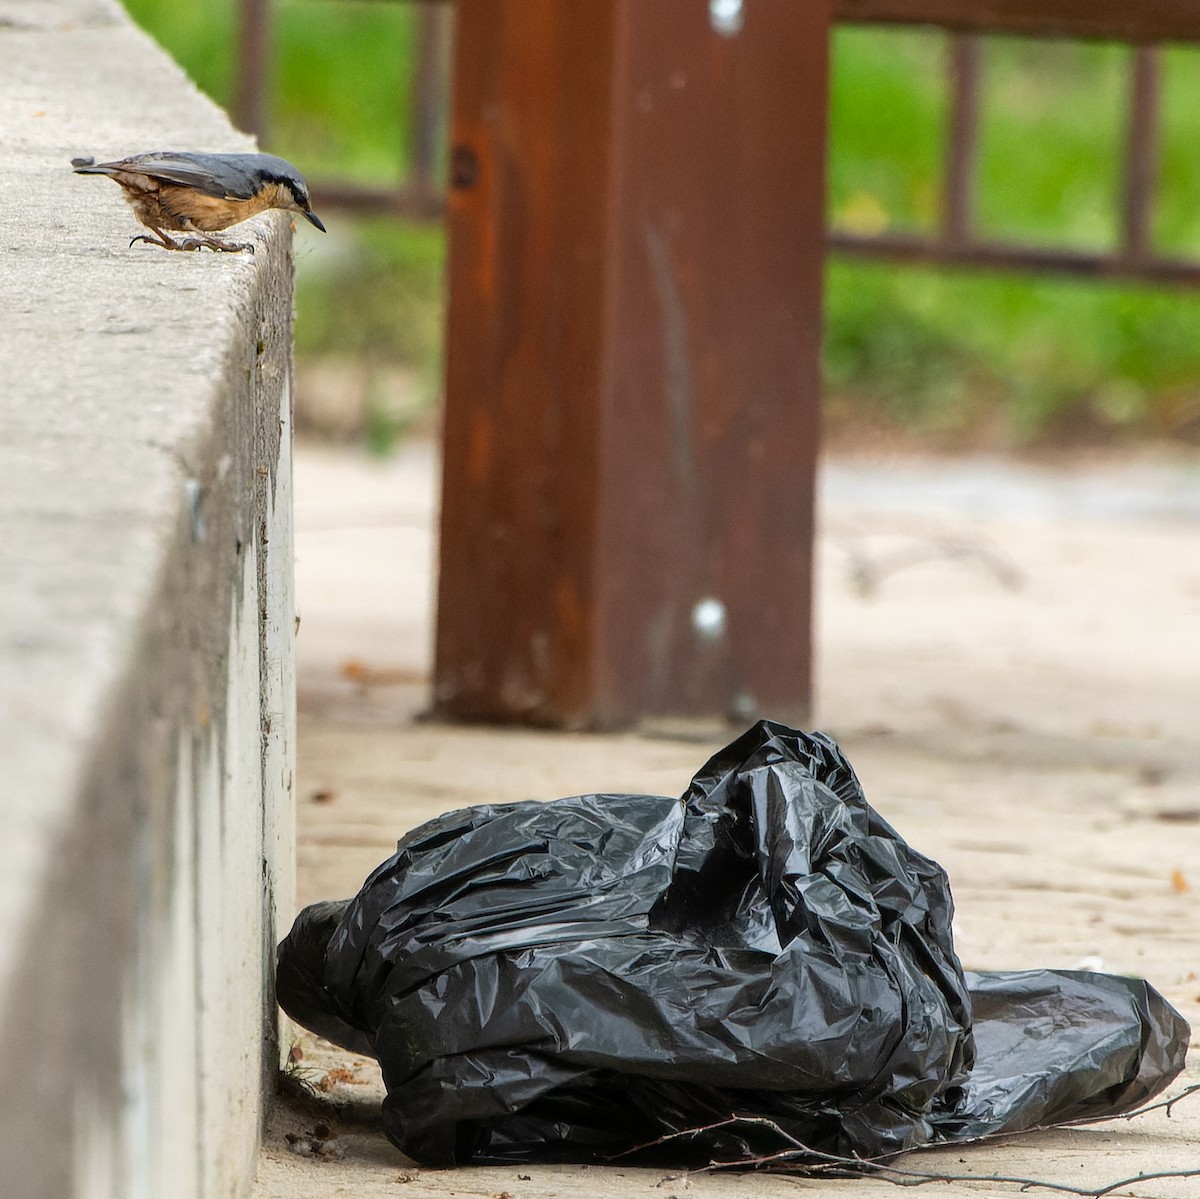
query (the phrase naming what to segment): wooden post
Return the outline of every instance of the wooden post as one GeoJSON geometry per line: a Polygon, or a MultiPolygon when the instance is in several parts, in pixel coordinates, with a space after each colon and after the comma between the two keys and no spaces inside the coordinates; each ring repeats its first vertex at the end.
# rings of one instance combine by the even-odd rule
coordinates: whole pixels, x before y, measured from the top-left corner
{"type": "Polygon", "coordinates": [[[828,10],[823,0],[653,0],[459,0],[449,207],[450,293],[435,708],[449,717],[608,728],[660,716],[804,717],[810,702],[813,487],[818,431],[820,319],[823,256],[828,10]]]}

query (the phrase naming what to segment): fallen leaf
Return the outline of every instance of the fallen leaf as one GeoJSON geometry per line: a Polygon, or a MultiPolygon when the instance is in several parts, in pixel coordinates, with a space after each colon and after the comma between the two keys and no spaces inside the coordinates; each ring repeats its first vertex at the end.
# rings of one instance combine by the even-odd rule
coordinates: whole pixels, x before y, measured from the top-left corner
{"type": "Polygon", "coordinates": [[[358,659],[348,659],[340,666],[340,673],[344,679],[361,687],[423,684],[428,681],[428,674],[426,670],[402,666],[372,666],[358,659]]]}
{"type": "Polygon", "coordinates": [[[1191,890],[1191,886],[1181,870],[1177,869],[1172,872],[1171,881],[1172,887],[1175,892],[1179,894],[1187,893],[1191,890]]]}

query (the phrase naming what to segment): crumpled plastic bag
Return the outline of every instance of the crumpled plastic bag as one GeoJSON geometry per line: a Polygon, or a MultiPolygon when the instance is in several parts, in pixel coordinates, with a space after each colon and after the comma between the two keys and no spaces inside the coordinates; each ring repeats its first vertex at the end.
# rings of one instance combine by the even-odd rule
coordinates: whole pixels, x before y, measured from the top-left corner
{"type": "Polygon", "coordinates": [[[737,1161],[802,1145],[823,1153],[881,1159],[915,1147],[1129,1110],[1163,1088],[1183,1066],[1190,1029],[1145,981],[1079,972],[964,973],[952,947],[952,897],[944,870],[911,848],[869,805],[847,760],[830,738],[762,721],[708,761],[681,798],[609,794],[471,808],[450,813],[411,831],[351,901],[307,907],[279,949],[278,1001],[296,1021],[355,1052],[378,1058],[387,1088],[382,1120],[389,1139],[417,1162],[607,1160],[653,1144],[656,1159],[737,1161]]]}

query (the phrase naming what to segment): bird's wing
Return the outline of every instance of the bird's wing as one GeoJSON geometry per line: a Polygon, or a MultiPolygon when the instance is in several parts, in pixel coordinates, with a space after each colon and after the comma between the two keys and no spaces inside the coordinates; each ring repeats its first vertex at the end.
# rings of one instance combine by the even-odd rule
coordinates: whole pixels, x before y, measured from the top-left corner
{"type": "Polygon", "coordinates": [[[143,174],[162,181],[192,188],[204,194],[223,198],[250,199],[256,192],[255,180],[235,156],[197,153],[153,152],[110,163],[75,169],[80,173],[96,173],[110,175],[117,173],[143,174]]]}

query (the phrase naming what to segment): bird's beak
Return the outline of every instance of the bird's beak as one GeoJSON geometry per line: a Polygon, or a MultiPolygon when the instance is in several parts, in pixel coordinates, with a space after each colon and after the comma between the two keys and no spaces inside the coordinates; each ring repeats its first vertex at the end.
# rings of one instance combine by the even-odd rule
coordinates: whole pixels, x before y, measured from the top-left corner
{"type": "Polygon", "coordinates": [[[326,232],[326,228],[318,216],[309,208],[301,210],[304,217],[320,231],[326,232]]]}

